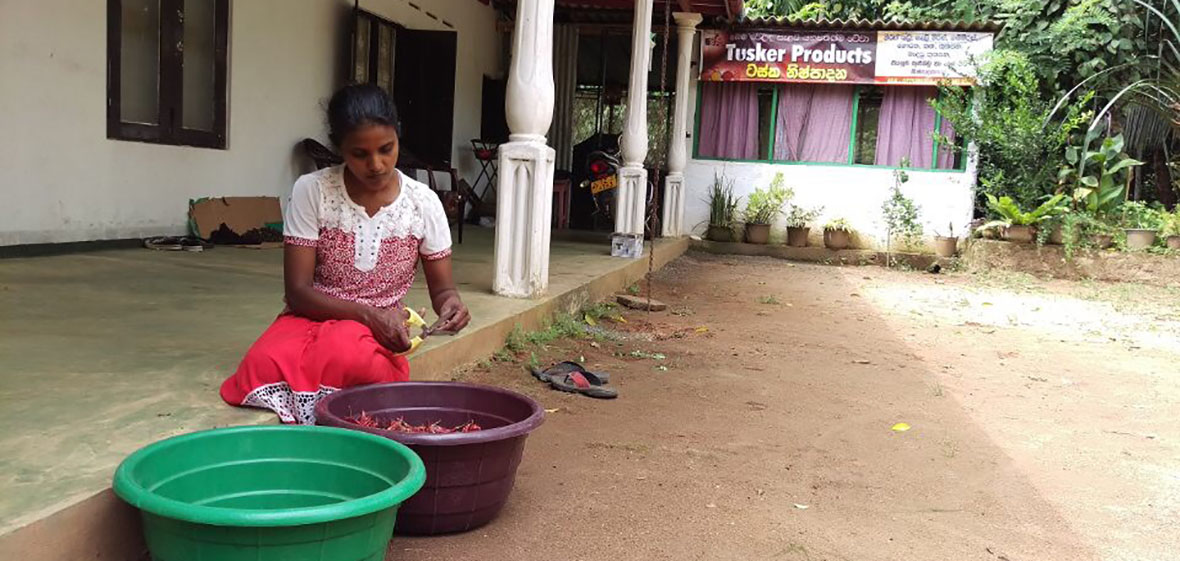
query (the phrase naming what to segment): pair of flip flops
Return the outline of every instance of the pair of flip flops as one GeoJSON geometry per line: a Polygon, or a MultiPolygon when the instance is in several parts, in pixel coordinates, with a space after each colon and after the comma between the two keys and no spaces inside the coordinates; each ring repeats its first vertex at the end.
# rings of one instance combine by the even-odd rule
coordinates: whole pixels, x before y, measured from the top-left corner
{"type": "Polygon", "coordinates": [[[580,394],[595,398],[606,399],[615,399],[618,395],[616,389],[605,387],[609,382],[609,374],[591,372],[583,366],[573,361],[565,361],[554,365],[544,370],[530,369],[533,376],[543,382],[549,383],[552,388],[561,391],[580,394]]]}
{"type": "Polygon", "coordinates": [[[212,244],[198,238],[190,236],[176,237],[178,236],[163,236],[159,237],[148,238],[144,240],[144,247],[150,249],[161,251],[181,251],[198,252],[213,248],[212,244]]]}

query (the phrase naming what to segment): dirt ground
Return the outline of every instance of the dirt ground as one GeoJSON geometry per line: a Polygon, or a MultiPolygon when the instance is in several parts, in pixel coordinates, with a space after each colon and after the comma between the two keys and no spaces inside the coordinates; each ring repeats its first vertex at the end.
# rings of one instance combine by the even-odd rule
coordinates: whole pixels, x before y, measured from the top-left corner
{"type": "Polygon", "coordinates": [[[531,352],[519,354],[520,362],[497,362],[454,374],[457,379],[507,386],[529,394],[554,411],[529,440],[511,500],[497,522],[464,535],[392,540],[389,560],[539,559],[866,560],[1159,560],[1180,558],[1180,289],[1080,282],[1042,282],[1019,276],[907,273],[872,267],[824,267],[753,258],[724,258],[690,254],[660,273],[654,295],[672,305],[666,313],[627,312],[627,323],[605,320],[598,325],[627,334],[623,341],[563,340],[533,351],[540,362],[572,358],[611,375],[620,399],[601,401],[549,391],[523,371],[531,352]],[[913,428],[903,433],[891,429],[903,421],[913,428]]]}

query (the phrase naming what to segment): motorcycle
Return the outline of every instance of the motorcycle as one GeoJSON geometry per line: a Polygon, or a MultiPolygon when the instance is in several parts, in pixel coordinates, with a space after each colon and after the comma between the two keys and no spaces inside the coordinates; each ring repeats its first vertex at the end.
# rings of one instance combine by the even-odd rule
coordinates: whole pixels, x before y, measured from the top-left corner
{"type": "Polygon", "coordinates": [[[617,154],[602,150],[596,150],[588,155],[587,160],[586,179],[580,184],[580,188],[589,189],[594,205],[593,218],[595,230],[601,230],[604,226],[613,230],[613,224],[618,183],[617,174],[621,166],[617,154]]]}
{"type": "MultiPolygon", "coordinates": [[[[604,150],[597,150],[589,154],[587,158],[586,180],[581,181],[579,188],[590,190],[594,203],[593,217],[595,230],[614,230],[614,223],[617,200],[618,174],[621,163],[617,152],[611,152],[604,150]]],[[[649,212],[645,225],[645,237],[650,239],[659,229],[659,219],[654,212],[649,212]]],[[[646,207],[651,211],[655,195],[655,184],[649,177],[646,196],[646,207]]]]}

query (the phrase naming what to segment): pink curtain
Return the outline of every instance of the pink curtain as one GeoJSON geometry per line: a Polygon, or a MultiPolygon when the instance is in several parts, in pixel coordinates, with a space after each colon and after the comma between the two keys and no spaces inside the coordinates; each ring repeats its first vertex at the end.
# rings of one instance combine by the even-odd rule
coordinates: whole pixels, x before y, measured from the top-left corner
{"type": "Polygon", "coordinates": [[[897,166],[907,157],[912,168],[931,168],[934,145],[932,134],[936,121],[936,113],[927,100],[937,96],[937,89],[932,87],[890,86],[884,88],[884,95],[878,123],[875,165],[897,166]]]}
{"type": "Polygon", "coordinates": [[[698,152],[701,157],[752,160],[759,158],[759,126],[758,83],[704,83],[701,92],[701,119],[699,134],[698,152]]]}
{"type": "Polygon", "coordinates": [[[775,138],[774,160],[784,161],[847,163],[849,156],[849,137],[853,115],[854,87],[845,85],[787,84],[780,89],[775,138]]]}

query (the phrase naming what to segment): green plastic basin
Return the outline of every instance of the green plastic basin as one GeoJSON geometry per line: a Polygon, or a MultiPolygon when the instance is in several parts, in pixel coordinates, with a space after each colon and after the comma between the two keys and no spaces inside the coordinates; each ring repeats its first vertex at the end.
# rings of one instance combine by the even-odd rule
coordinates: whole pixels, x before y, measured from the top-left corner
{"type": "Polygon", "coordinates": [[[305,426],[264,426],[217,429],[184,435],[154,443],[132,454],[119,466],[114,478],[115,494],[142,511],[145,539],[154,561],[381,561],[391,537],[398,505],[419,490],[425,481],[425,469],[419,457],[403,444],[371,434],[334,428],[305,426]]]}

